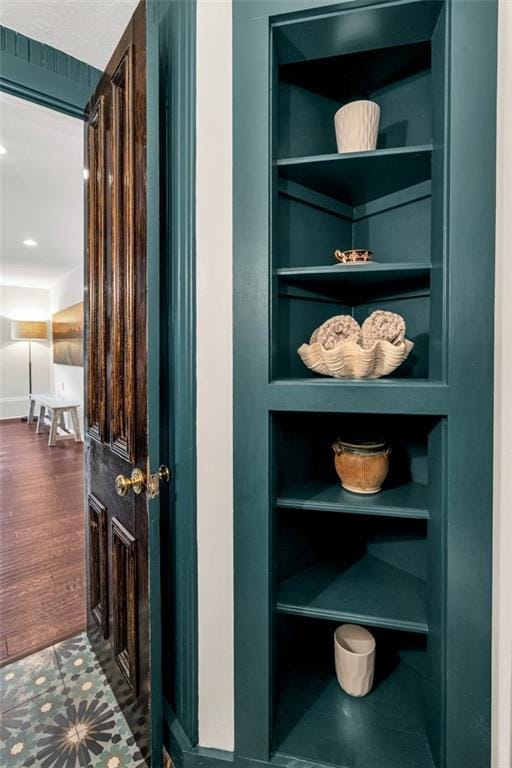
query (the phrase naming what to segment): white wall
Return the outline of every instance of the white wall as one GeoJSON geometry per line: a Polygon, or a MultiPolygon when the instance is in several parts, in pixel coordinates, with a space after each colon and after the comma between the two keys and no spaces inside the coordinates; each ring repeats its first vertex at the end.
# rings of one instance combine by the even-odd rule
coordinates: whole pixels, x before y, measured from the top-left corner
{"type": "MultiPolygon", "coordinates": [[[[24,288],[12,286],[0,286],[0,419],[20,417],[27,414],[27,407],[29,387],[28,382],[28,342],[11,340],[11,320],[37,320],[50,321],[50,301],[48,289],[24,288]]],[[[49,341],[32,342],[32,392],[47,392],[50,388],[50,375],[51,345],[49,341]]],[[[50,328],[47,335],[50,337],[50,328]]]]}
{"type": "Polygon", "coordinates": [[[56,312],[83,300],[83,268],[79,267],[56,283],[48,290],[27,287],[9,286],[0,286],[0,419],[21,417],[27,413],[28,379],[28,342],[11,341],[11,320],[44,320],[48,322],[48,340],[44,342],[32,342],[32,392],[51,392],[78,400],[81,405],[80,413],[83,427],[83,367],[53,364],[53,358],[51,344],[51,316],[56,312]]]}
{"type": "Polygon", "coordinates": [[[231,2],[199,0],[197,8],[197,183],[196,235],[197,239],[197,420],[199,633],[199,737],[201,745],[233,750],[233,583],[232,408],[232,196],[231,173],[232,162],[231,125],[232,102],[231,89],[231,2]]]}
{"type": "Polygon", "coordinates": [[[494,515],[493,688],[493,768],[510,768],[512,764],[512,739],[511,735],[512,707],[512,592],[510,588],[512,578],[512,492],[510,481],[512,462],[512,347],[510,331],[512,324],[512,261],[510,255],[510,246],[512,242],[512,100],[512,2],[500,0],[499,46],[497,164],[496,275],[495,368],[495,475],[494,490],[495,496],[494,515]]]}
{"type": "MultiPolygon", "coordinates": [[[[199,622],[199,739],[202,746],[233,749],[233,736],[232,474],[229,453],[232,442],[231,391],[231,343],[232,237],[231,85],[232,81],[231,0],[197,0],[197,284],[198,494],[199,622]]],[[[512,323],[512,259],[509,252],[512,241],[512,39],[512,0],[500,0],[500,38],[499,61],[500,97],[498,138],[496,347],[495,454],[495,544],[493,712],[493,749],[492,768],[511,768],[512,634],[512,514],[512,495],[509,478],[512,461],[512,372],[510,330],[512,323]]]]}
{"type": "MultiPolygon", "coordinates": [[[[84,368],[81,366],[59,365],[52,363],[52,388],[55,394],[78,401],[80,405],[80,419],[83,431],[84,378],[84,368]]],[[[84,285],[83,266],[79,266],[66,276],[55,283],[50,290],[50,304],[51,314],[83,301],[84,285]]]]}

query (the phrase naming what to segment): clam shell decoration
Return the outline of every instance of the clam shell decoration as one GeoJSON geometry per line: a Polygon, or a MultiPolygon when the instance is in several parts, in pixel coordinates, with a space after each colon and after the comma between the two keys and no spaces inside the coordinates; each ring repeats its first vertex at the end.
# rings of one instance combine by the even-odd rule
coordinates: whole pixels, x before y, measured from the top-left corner
{"type": "Polygon", "coordinates": [[[306,366],[317,373],[336,378],[379,378],[390,374],[406,359],[415,345],[405,338],[405,322],[400,315],[379,310],[367,318],[363,327],[367,331],[359,337],[355,331],[354,320],[349,316],[338,316],[329,320],[313,333],[310,344],[303,344],[298,350],[298,354],[306,366]],[[321,331],[325,325],[330,332],[334,325],[337,331],[341,326],[346,333],[339,334],[339,342],[332,346],[332,335],[321,331]],[[328,348],[320,341],[327,336],[329,340],[328,348]],[[350,321],[343,322],[342,318],[350,318],[350,321]]]}

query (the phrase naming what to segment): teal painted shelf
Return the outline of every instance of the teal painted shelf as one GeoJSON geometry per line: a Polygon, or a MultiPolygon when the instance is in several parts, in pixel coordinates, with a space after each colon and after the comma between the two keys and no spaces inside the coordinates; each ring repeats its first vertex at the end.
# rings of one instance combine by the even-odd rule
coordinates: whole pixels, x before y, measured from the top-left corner
{"type": "Polygon", "coordinates": [[[280,176],[353,206],[376,199],[427,180],[431,175],[431,165],[432,147],[428,145],[413,147],[404,147],[354,153],[322,155],[277,160],[276,165],[280,176]]]}
{"type": "Polygon", "coordinates": [[[371,262],[363,264],[338,264],[316,267],[294,267],[280,268],[275,271],[278,277],[284,281],[289,281],[305,283],[332,282],[342,282],[347,285],[356,287],[374,282],[385,283],[394,283],[398,280],[419,280],[428,282],[432,268],[430,263],[407,264],[397,263],[383,263],[371,262]]]}
{"type": "Polygon", "coordinates": [[[383,516],[402,518],[423,519],[429,519],[429,514],[427,500],[427,486],[412,482],[392,488],[383,489],[380,493],[372,495],[359,495],[348,492],[338,483],[326,487],[325,484],[312,482],[283,489],[277,497],[276,505],[280,508],[293,509],[301,509],[348,514],[383,516]]]}
{"type": "Polygon", "coordinates": [[[450,389],[448,385],[427,380],[381,379],[349,379],[341,380],[324,377],[305,379],[281,379],[270,382],[268,386],[268,406],[270,411],[297,411],[314,412],[404,414],[444,415],[448,413],[450,389]]]}
{"type": "Polygon", "coordinates": [[[380,627],[428,634],[426,598],[426,584],[423,580],[372,555],[367,554],[348,565],[331,562],[318,564],[301,571],[282,582],[278,588],[277,612],[338,621],[345,621],[380,627]]]}
{"type": "Polygon", "coordinates": [[[387,676],[379,680],[379,656],[377,656],[376,680],[373,690],[364,698],[350,697],[340,688],[335,677],[334,661],[316,667],[310,666],[296,671],[282,687],[276,717],[273,764],[283,766],[289,764],[290,758],[307,761],[311,764],[320,764],[343,767],[372,768],[435,768],[425,730],[424,695],[424,678],[402,660],[387,676]]]}
{"type": "MultiPolygon", "coordinates": [[[[274,18],[273,28],[276,34],[281,69],[286,69],[283,65],[298,63],[306,66],[316,64],[318,59],[325,59],[324,68],[329,64],[338,78],[338,91],[330,95],[337,99],[347,80],[362,84],[357,94],[359,98],[384,85],[387,80],[387,68],[395,61],[393,77],[398,78],[412,74],[410,65],[408,48],[415,48],[431,38],[442,7],[438,0],[424,0],[420,2],[379,5],[357,8],[353,16],[344,13],[320,12],[316,17],[303,20],[274,18]],[[350,56],[358,53],[369,59],[373,79],[368,82],[365,77],[366,73],[359,60],[357,69],[350,67],[350,56]],[[342,64],[337,68],[332,60],[339,56],[342,64]],[[387,52],[386,61],[382,58],[387,52]]],[[[425,63],[430,63],[430,54],[425,63]]],[[[352,99],[356,94],[349,94],[352,99]]]]}
{"type": "MultiPolygon", "coordinates": [[[[395,48],[381,48],[325,57],[325,49],[322,50],[321,58],[294,61],[280,66],[280,77],[284,81],[335,100],[341,103],[360,98],[361,93],[368,94],[376,91],[399,79],[410,77],[429,70],[430,64],[430,47],[427,42],[423,42],[401,45],[395,48]]],[[[326,25],[325,32],[332,35],[332,30],[326,25]]],[[[290,51],[292,57],[297,54],[296,49],[290,51]]]]}
{"type": "Polygon", "coordinates": [[[357,265],[344,265],[340,264],[315,267],[290,267],[277,269],[275,273],[280,281],[279,293],[283,295],[296,295],[300,298],[307,298],[307,291],[315,298],[323,296],[328,301],[337,300],[355,305],[366,302],[371,299],[426,295],[430,294],[431,263],[410,264],[392,263],[368,263],[357,265]]]}

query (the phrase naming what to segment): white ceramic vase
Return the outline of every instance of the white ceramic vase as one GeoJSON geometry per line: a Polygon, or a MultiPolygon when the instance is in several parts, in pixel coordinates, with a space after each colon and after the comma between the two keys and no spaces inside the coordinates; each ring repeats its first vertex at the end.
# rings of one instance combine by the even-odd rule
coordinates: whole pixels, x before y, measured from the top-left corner
{"type": "Polygon", "coordinates": [[[337,111],[334,117],[337,145],[339,153],[355,152],[375,150],[377,142],[380,114],[380,107],[374,101],[360,100],[346,104],[337,111]]]}
{"type": "Polygon", "coordinates": [[[355,697],[362,697],[369,693],[373,684],[375,661],[375,652],[376,644],[373,635],[366,629],[358,625],[344,624],[337,628],[334,634],[335,662],[337,678],[342,689],[348,694],[355,697]]]}

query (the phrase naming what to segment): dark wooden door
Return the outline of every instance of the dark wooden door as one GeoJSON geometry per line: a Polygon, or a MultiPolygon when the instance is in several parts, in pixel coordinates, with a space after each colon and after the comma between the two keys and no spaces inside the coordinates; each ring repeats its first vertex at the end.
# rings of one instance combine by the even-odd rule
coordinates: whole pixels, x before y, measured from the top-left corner
{"type": "MultiPolygon", "coordinates": [[[[159,655],[152,652],[157,645],[148,627],[159,627],[153,611],[159,610],[158,543],[158,526],[148,522],[159,518],[152,498],[158,494],[158,475],[151,475],[148,457],[148,381],[155,372],[149,370],[148,359],[159,358],[148,346],[147,309],[152,299],[148,292],[148,256],[147,242],[146,31],[145,4],[138,6],[99,83],[89,105],[85,139],[86,168],[87,260],[86,283],[87,504],[88,634],[117,699],[131,727],[145,761],[158,765],[161,753],[161,722],[155,721],[155,712],[161,712],[158,688],[159,655]],[[150,551],[155,552],[155,562],[151,561],[150,551]]],[[[153,334],[150,344],[158,344],[158,334],[153,334]]]]}

